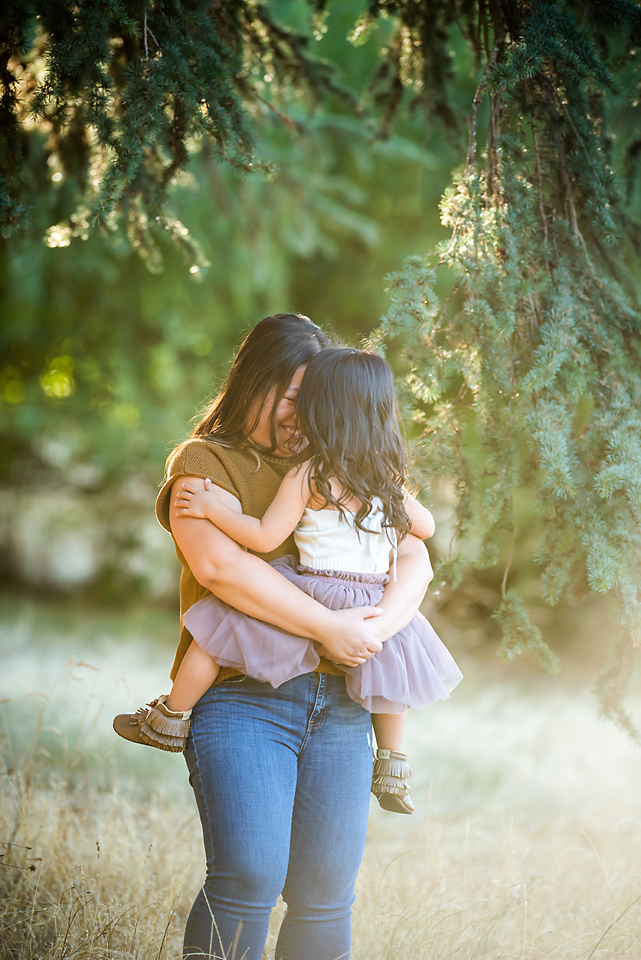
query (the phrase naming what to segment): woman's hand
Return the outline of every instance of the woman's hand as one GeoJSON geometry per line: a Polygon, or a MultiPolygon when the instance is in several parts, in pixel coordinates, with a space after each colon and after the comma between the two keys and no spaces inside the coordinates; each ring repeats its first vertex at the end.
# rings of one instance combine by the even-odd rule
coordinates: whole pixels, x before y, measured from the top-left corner
{"type": "Polygon", "coordinates": [[[316,644],[317,653],[339,664],[352,667],[362,664],[377,654],[382,648],[382,643],[373,637],[369,630],[369,623],[383,613],[382,608],[368,607],[360,607],[331,611],[331,626],[323,640],[316,644]]]}

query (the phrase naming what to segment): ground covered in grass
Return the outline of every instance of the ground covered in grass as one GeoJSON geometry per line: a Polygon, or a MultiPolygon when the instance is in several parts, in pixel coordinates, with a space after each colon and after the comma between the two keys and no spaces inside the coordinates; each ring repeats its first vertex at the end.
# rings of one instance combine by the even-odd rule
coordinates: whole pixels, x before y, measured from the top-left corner
{"type": "MultiPolygon", "coordinates": [[[[531,960],[632,960],[641,956],[641,750],[609,723],[599,719],[592,696],[575,676],[546,677],[491,668],[477,658],[464,657],[465,681],[449,701],[409,716],[408,747],[415,771],[413,817],[393,816],[372,805],[368,847],[357,891],[353,960],[531,960]]],[[[165,690],[174,637],[173,615],[141,609],[96,612],[10,600],[0,606],[0,633],[3,760],[0,802],[1,957],[16,960],[81,960],[178,959],[185,916],[204,875],[198,818],[180,757],[124,744],[111,733],[111,716],[165,690]]],[[[281,904],[275,910],[267,957],[272,957],[281,904]]]]}

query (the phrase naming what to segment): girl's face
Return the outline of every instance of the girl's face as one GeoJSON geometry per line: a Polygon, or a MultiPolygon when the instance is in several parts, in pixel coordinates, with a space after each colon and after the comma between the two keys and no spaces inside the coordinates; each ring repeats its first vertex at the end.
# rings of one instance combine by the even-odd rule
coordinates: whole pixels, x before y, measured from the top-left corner
{"type": "Polygon", "coordinates": [[[292,456],[304,448],[307,442],[305,438],[297,432],[296,413],[296,402],[307,364],[303,364],[297,368],[286,391],[274,408],[274,402],[276,394],[276,386],[271,390],[266,399],[261,411],[258,424],[249,436],[250,440],[257,446],[270,449],[272,444],[270,428],[270,421],[273,410],[276,445],[273,455],[284,458],[292,456]]]}

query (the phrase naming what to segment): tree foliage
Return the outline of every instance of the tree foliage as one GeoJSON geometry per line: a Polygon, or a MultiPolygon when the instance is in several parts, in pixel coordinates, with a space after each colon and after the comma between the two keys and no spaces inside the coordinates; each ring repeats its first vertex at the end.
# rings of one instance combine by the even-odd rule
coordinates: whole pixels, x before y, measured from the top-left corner
{"type": "MultiPolygon", "coordinates": [[[[641,641],[641,312],[638,301],[639,189],[635,166],[638,155],[639,44],[641,40],[641,8],[634,2],[549,3],[442,4],[442,22],[454,17],[480,60],[481,80],[470,111],[467,161],[443,199],[442,216],[452,235],[431,257],[413,257],[403,271],[388,278],[393,301],[378,335],[386,342],[400,336],[406,345],[406,409],[420,430],[424,464],[429,474],[449,478],[455,485],[456,540],[441,577],[456,582],[470,560],[473,567],[503,569],[501,597],[495,613],[503,634],[506,657],[532,648],[551,666],[550,653],[523,600],[512,581],[514,552],[520,536],[518,503],[526,499],[535,513],[537,529],[538,594],[549,604],[593,591],[613,597],[623,629],[614,664],[600,678],[603,707],[631,729],[621,704],[641,641]],[[444,301],[434,294],[434,276],[445,269],[451,278],[451,292],[444,301]],[[474,542],[473,555],[463,561],[459,543],[474,542]]],[[[447,117],[447,104],[433,93],[434,111],[447,117]]],[[[410,58],[415,28],[406,26],[410,58]]],[[[421,54],[413,69],[424,68],[421,54]]]]}
{"type": "MultiPolygon", "coordinates": [[[[455,585],[468,569],[496,571],[501,585],[495,616],[502,632],[506,657],[534,649],[549,666],[553,661],[531,611],[536,604],[602,592],[613,599],[622,627],[617,656],[600,683],[604,708],[631,728],[621,703],[641,641],[640,554],[641,480],[639,250],[639,131],[641,5],[634,0],[366,0],[348,25],[354,54],[347,57],[319,40],[339,5],[320,0],[214,3],[195,0],[87,0],[83,3],[8,2],[0,15],[4,194],[1,201],[6,236],[28,222],[29,209],[48,232],[49,244],[64,246],[95,224],[119,237],[121,226],[154,269],[162,229],[187,251],[194,271],[205,261],[172,209],[186,170],[209,164],[250,173],[270,169],[261,149],[268,116],[285,132],[310,124],[304,113],[315,101],[337,117],[337,125],[360,122],[383,138],[411,121],[432,139],[460,148],[461,164],[441,205],[448,241],[389,277],[392,303],[374,340],[392,353],[403,347],[405,409],[415,428],[427,477],[444,477],[455,492],[455,539],[439,575],[455,585]],[[539,574],[536,592],[523,592],[515,574],[526,512],[532,519],[539,574]],[[44,179],[57,190],[43,222],[37,203],[44,179]],[[373,53],[356,81],[349,75],[360,46],[373,53]]],[[[307,221],[295,218],[300,198],[314,192],[310,250],[332,243],[338,223],[367,246],[368,217],[354,216],[344,157],[332,164],[324,184],[309,156],[309,174],[262,223],[279,230],[281,208],[306,242],[307,221]],[[330,181],[344,190],[333,206],[330,181]]],[[[217,183],[214,257],[225,246],[224,218],[237,211],[230,182],[214,174],[206,182],[217,183]]],[[[170,329],[169,343],[179,343],[183,325],[163,326],[149,313],[150,357],[170,329]]],[[[45,394],[70,373],[52,368],[51,345],[38,375],[45,394]]],[[[280,152],[286,169],[290,146],[280,152]]],[[[300,241],[289,231],[291,250],[300,241]]]]}
{"type": "MultiPolygon", "coordinates": [[[[324,322],[338,315],[344,336],[363,336],[383,307],[379,278],[388,267],[390,245],[398,261],[423,240],[427,222],[419,201],[434,210],[452,160],[416,144],[416,130],[371,143],[371,133],[342,97],[321,104],[310,114],[309,85],[273,91],[276,74],[267,49],[264,62],[247,68],[260,97],[280,98],[278,113],[261,103],[259,114],[246,105],[244,123],[260,131],[260,153],[270,158],[273,174],[240,176],[238,166],[222,161],[220,149],[206,138],[189,142],[189,165],[162,200],[174,226],[170,233],[147,221],[145,230],[127,234],[129,192],[117,202],[109,230],[99,226],[72,238],[68,227],[49,228],[86,199],[79,163],[60,168],[53,146],[32,125],[22,126],[24,191],[33,199],[30,225],[4,242],[0,268],[0,439],[7,453],[0,468],[0,483],[62,482],[66,475],[99,494],[139,473],[155,482],[169,442],[181,438],[190,417],[217,380],[241,334],[255,318],[284,309],[309,311],[324,322]],[[182,247],[171,242],[175,235],[194,244],[209,267],[185,273],[182,247]],[[427,171],[421,190],[404,185],[427,171]]],[[[309,6],[303,1],[272,6],[269,17],[289,17],[290,31],[306,28],[317,55],[339,64],[351,48],[344,35],[358,15],[358,0],[345,4],[316,41],[309,30],[309,6]]],[[[377,56],[376,44],[369,42],[344,72],[345,83],[357,89],[361,74],[371,75],[377,56]]]]}
{"type": "Polygon", "coordinates": [[[27,223],[37,201],[37,186],[26,177],[29,151],[38,151],[55,177],[68,181],[78,192],[59,224],[51,226],[50,243],[66,245],[72,236],[83,236],[91,225],[101,224],[114,229],[122,219],[134,245],[149,248],[151,223],[168,230],[176,243],[184,245],[192,258],[197,254],[184,227],[176,222],[167,203],[168,190],[183,174],[196,141],[205,139],[220,161],[246,172],[254,169],[254,141],[250,115],[270,105],[262,94],[266,72],[274,90],[289,85],[315,99],[337,88],[331,68],[309,54],[310,35],[280,26],[266,4],[250,0],[222,4],[203,0],[84,0],[80,5],[70,0],[8,0],[0,17],[0,78],[3,88],[0,110],[3,144],[1,161],[0,212],[5,237],[27,223]]]}

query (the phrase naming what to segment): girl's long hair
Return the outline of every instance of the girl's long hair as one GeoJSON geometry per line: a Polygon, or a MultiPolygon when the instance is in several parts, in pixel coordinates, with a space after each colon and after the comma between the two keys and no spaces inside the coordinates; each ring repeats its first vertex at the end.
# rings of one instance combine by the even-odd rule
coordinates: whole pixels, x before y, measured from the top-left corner
{"type": "MultiPolygon", "coordinates": [[[[263,319],[249,332],[239,347],[226,382],[220,392],[208,405],[193,429],[189,439],[201,438],[230,446],[242,445],[257,425],[263,407],[271,390],[276,389],[270,421],[271,453],[276,449],[274,418],[275,409],[291,382],[292,377],[300,365],[306,364],[319,352],[330,345],[330,341],[320,328],[307,317],[300,314],[276,314],[263,319]]],[[[183,441],[171,454],[167,461],[169,465],[183,445],[189,441],[183,441]]]]}
{"type": "Polygon", "coordinates": [[[347,500],[353,496],[362,502],[354,518],[358,529],[364,530],[363,520],[372,507],[373,497],[379,497],[382,501],[386,527],[395,529],[400,540],[410,531],[411,524],[403,503],[403,486],[406,480],[407,456],[400,433],[393,375],[387,363],[378,355],[350,348],[325,349],[309,362],[297,399],[297,416],[300,430],[310,442],[307,453],[311,461],[310,482],[324,501],[344,513],[347,500]],[[346,492],[337,499],[332,495],[330,477],[335,477],[346,492]]]}

